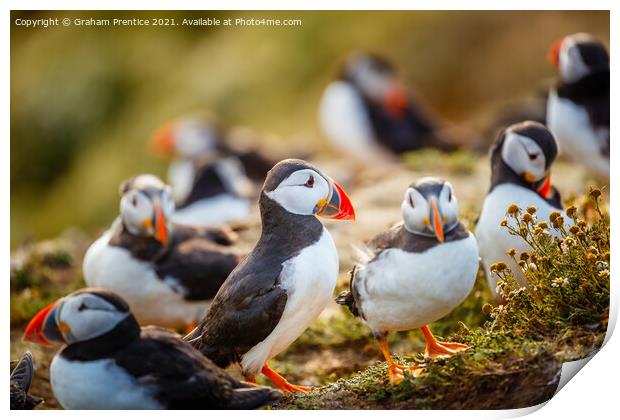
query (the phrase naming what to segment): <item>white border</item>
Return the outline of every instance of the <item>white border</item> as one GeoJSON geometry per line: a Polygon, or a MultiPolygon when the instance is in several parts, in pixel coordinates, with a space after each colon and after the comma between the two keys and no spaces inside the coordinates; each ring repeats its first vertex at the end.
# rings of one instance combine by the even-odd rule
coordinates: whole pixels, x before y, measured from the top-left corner
{"type": "MultiPolygon", "coordinates": [[[[71,10],[95,10],[104,9],[133,10],[302,10],[355,10],[359,9],[374,10],[487,10],[611,10],[611,44],[615,45],[618,35],[618,2],[594,0],[586,1],[537,1],[533,0],[507,1],[411,1],[383,0],[379,1],[359,0],[354,2],[335,0],[324,2],[305,0],[292,1],[274,0],[264,0],[260,2],[247,0],[230,1],[220,0],[199,3],[187,0],[177,0],[173,3],[157,0],[146,2],[133,2],[117,0],[83,2],[75,0],[49,1],[20,1],[11,0],[3,2],[2,59],[3,79],[0,83],[2,94],[2,140],[0,144],[1,201],[0,208],[2,219],[3,234],[0,240],[1,258],[0,272],[5,273],[4,301],[5,305],[2,314],[2,337],[9,337],[9,312],[8,279],[10,254],[9,239],[9,167],[10,163],[9,142],[10,135],[9,128],[10,82],[6,69],[10,69],[9,49],[10,45],[10,10],[40,9],[71,10]]],[[[618,411],[618,380],[620,376],[620,364],[617,357],[620,352],[620,341],[616,333],[585,368],[543,408],[531,414],[530,418],[547,418],[552,417],[566,419],[609,418],[611,413],[618,411]]],[[[390,412],[389,416],[425,419],[432,418],[471,418],[476,419],[520,416],[537,408],[526,410],[502,411],[416,412],[400,411],[390,412]]],[[[259,411],[254,413],[228,412],[225,417],[238,418],[249,415],[261,418],[319,417],[338,417],[375,418],[386,413],[339,411],[333,412],[309,412],[259,411]]],[[[617,258],[612,256],[612,309],[610,315],[610,329],[617,319],[618,295],[617,258]]],[[[51,418],[82,418],[83,413],[56,411],[52,412],[11,412],[11,416],[20,417],[47,416],[51,418]]],[[[618,179],[618,146],[614,139],[612,143],[612,179],[618,179]]],[[[617,84],[612,82],[612,115],[618,115],[617,106],[618,91],[617,84]]],[[[198,412],[183,413],[184,418],[203,418],[206,413],[198,412]]],[[[5,364],[9,357],[9,348],[7,344],[0,349],[5,364]]],[[[107,418],[110,414],[103,412],[90,412],[93,418],[107,418]]],[[[619,215],[616,201],[612,199],[611,214],[619,215]]],[[[617,55],[612,55],[612,69],[618,69],[617,55]]],[[[613,244],[618,243],[617,229],[612,229],[613,244]]],[[[164,418],[165,413],[147,413],[148,416],[164,418]]],[[[134,413],[124,412],[115,415],[134,417],[134,413]]],[[[222,416],[222,412],[205,415],[222,416]]],[[[617,117],[612,125],[612,133],[617,122],[617,117]]],[[[4,407],[8,410],[8,398],[4,407]]]]}

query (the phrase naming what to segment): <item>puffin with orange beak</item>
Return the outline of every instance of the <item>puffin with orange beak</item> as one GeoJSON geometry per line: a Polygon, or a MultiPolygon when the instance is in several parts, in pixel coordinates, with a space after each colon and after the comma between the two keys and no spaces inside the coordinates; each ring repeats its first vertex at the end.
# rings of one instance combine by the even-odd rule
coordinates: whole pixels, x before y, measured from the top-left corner
{"type": "Polygon", "coordinates": [[[359,260],[351,272],[350,289],[340,294],[336,300],[338,304],[347,306],[354,315],[362,318],[372,331],[387,362],[390,381],[395,384],[403,380],[405,371],[415,375],[420,374],[421,368],[417,365],[404,366],[395,362],[389,352],[387,339],[389,332],[410,330],[420,328],[426,340],[426,356],[431,358],[451,356],[468,348],[465,344],[438,341],[431,332],[427,325],[447,315],[468,296],[473,287],[478,269],[478,250],[475,238],[459,221],[457,201],[451,184],[438,178],[428,177],[416,181],[406,190],[401,207],[403,222],[378,235],[361,251],[359,260]]]}
{"type": "Polygon", "coordinates": [[[267,172],[276,161],[265,158],[262,152],[253,145],[256,139],[244,130],[225,132],[214,120],[206,115],[188,115],[168,122],[156,130],[151,139],[151,148],[154,153],[172,159],[168,168],[167,181],[171,186],[176,205],[172,218],[173,222],[197,225],[214,225],[246,219],[250,213],[251,200],[256,196],[267,172]]]}
{"type": "MultiPolygon", "coordinates": [[[[497,299],[496,284],[499,279],[489,268],[491,264],[502,261],[507,263],[516,279],[525,287],[526,280],[518,265],[505,254],[511,247],[519,251],[530,251],[529,247],[520,236],[511,235],[506,228],[499,226],[503,219],[511,219],[506,217],[507,208],[512,204],[516,204],[523,212],[529,205],[537,208],[535,217],[539,221],[549,221],[549,215],[555,211],[562,211],[561,197],[558,191],[551,183],[551,167],[557,156],[558,150],[554,136],[545,126],[536,122],[526,121],[508,127],[501,133],[491,150],[491,187],[485,199],[475,232],[480,249],[480,254],[490,290],[497,299]]],[[[566,223],[570,223],[570,219],[565,218],[566,223]]]]}
{"type": "Polygon", "coordinates": [[[281,394],[267,387],[259,387],[238,381],[203,356],[172,331],[156,327],[141,328],[127,304],[120,296],[104,289],[87,288],[76,291],[41,310],[26,327],[24,340],[44,345],[61,344],[65,346],[54,356],[50,366],[50,382],[54,395],[64,409],[251,409],[275,402],[281,394]]]}
{"type": "Polygon", "coordinates": [[[375,162],[378,155],[399,155],[406,152],[427,147],[443,150],[452,150],[456,147],[446,138],[444,122],[430,113],[419,101],[415,101],[398,77],[394,68],[385,58],[369,53],[356,53],[349,56],[339,77],[325,88],[319,108],[319,124],[324,134],[329,141],[352,156],[367,162],[375,162]]]}
{"type": "Polygon", "coordinates": [[[319,315],[332,299],[339,270],[339,262],[337,250],[330,234],[317,217],[340,220],[355,220],[355,211],[348,196],[340,186],[316,167],[302,160],[288,159],[278,163],[268,173],[259,199],[262,227],[261,235],[254,249],[237,267],[223,284],[200,325],[184,339],[221,367],[238,362],[247,381],[254,381],[257,374],[262,373],[278,388],[285,392],[309,392],[309,387],[292,384],[269,367],[268,361],[288,347],[319,315]]]}
{"type": "Polygon", "coordinates": [[[578,33],[562,38],[553,45],[549,54],[549,60],[557,69],[559,78],[556,84],[550,89],[547,105],[547,125],[558,141],[561,153],[567,156],[574,161],[582,164],[590,171],[602,178],[609,178],[610,172],[610,61],[609,54],[604,44],[593,36],[586,33],[578,33]]]}
{"type": "Polygon", "coordinates": [[[236,239],[236,235],[226,227],[210,228],[181,225],[170,222],[169,218],[174,209],[168,186],[152,175],[140,175],[123,183],[121,187],[120,215],[109,230],[91,245],[85,255],[83,265],[84,278],[88,286],[106,288],[117,293],[130,303],[138,322],[174,328],[185,327],[190,331],[202,317],[220,286],[238,263],[239,257],[231,246],[236,239]]]}

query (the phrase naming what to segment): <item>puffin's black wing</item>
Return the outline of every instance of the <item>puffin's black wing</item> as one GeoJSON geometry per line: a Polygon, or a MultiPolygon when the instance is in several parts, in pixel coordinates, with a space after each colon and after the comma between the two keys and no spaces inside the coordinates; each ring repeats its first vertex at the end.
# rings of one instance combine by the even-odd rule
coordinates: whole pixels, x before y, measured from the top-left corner
{"type": "Polygon", "coordinates": [[[18,362],[10,376],[10,407],[12,410],[23,409],[32,409],[41,402],[41,400],[28,395],[34,373],[34,368],[32,354],[27,351],[18,362]]]}
{"type": "MultiPolygon", "coordinates": [[[[398,245],[401,241],[403,225],[402,223],[396,225],[391,228],[376,235],[365,247],[368,255],[366,257],[371,261],[384,250],[398,245]]],[[[349,289],[342,292],[335,298],[336,303],[348,307],[351,313],[355,316],[364,316],[359,305],[359,295],[356,289],[355,278],[356,269],[360,268],[356,264],[350,272],[350,282],[349,289]]],[[[369,262],[365,260],[364,264],[369,262]]]]}
{"type": "Polygon", "coordinates": [[[196,238],[176,244],[163,256],[155,262],[155,271],[160,279],[166,279],[173,287],[178,287],[178,291],[188,300],[206,300],[214,297],[222,284],[237,265],[240,258],[230,249],[200,238],[196,238]]]}
{"type": "Polygon", "coordinates": [[[280,284],[281,263],[269,259],[264,255],[257,258],[248,257],[234,270],[219,290],[201,324],[191,334],[184,338],[219,366],[225,367],[234,362],[238,362],[241,356],[267,337],[279,322],[287,302],[287,294],[280,284]]]}
{"type": "Polygon", "coordinates": [[[168,409],[251,409],[275,402],[280,396],[280,392],[264,387],[255,387],[238,381],[198,352],[174,333],[166,329],[155,327],[143,328],[139,340],[135,340],[130,347],[118,353],[115,358],[116,363],[130,373],[138,382],[155,390],[156,396],[168,409]]]}

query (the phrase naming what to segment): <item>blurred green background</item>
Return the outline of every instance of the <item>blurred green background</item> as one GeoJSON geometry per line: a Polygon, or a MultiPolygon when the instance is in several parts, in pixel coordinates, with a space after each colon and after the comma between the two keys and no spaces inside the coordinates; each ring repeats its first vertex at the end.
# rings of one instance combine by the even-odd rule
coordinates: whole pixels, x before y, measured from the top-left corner
{"type": "Polygon", "coordinates": [[[480,130],[498,105],[535,93],[544,80],[555,75],[545,56],[551,43],[566,34],[583,31],[593,33],[609,45],[609,12],[257,12],[12,12],[11,34],[11,247],[58,234],[72,225],[91,233],[110,223],[117,211],[119,181],[138,173],[151,172],[164,176],[167,163],[152,156],[146,146],[150,135],[163,121],[202,109],[213,111],[227,126],[244,125],[256,130],[267,147],[325,150],[326,146],[316,126],[316,109],[322,90],[339,68],[343,58],[353,49],[368,49],[389,57],[397,66],[403,79],[427,100],[434,109],[447,118],[480,130]],[[154,17],[194,18],[223,17],[302,19],[301,27],[56,27],[29,29],[14,25],[15,18],[68,17],[73,18],[154,17]]]}

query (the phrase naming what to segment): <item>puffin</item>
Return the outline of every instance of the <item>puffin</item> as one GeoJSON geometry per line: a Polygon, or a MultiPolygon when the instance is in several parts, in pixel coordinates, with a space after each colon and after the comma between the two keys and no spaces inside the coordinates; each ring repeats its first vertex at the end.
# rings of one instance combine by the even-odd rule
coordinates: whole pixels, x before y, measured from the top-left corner
{"type": "Polygon", "coordinates": [[[242,220],[249,216],[252,199],[255,194],[254,182],[263,182],[267,171],[273,166],[274,162],[264,156],[255,147],[235,148],[227,143],[227,136],[214,120],[203,116],[192,115],[168,122],[158,129],[151,138],[152,151],[160,155],[174,158],[168,169],[168,181],[171,185],[176,204],[176,209],[171,219],[178,223],[209,225],[217,225],[228,222],[242,220]]]}
{"type": "Polygon", "coordinates": [[[554,44],[549,54],[550,61],[557,67],[559,75],[558,81],[550,90],[547,105],[547,125],[557,140],[560,151],[574,161],[580,163],[598,177],[608,179],[610,175],[610,63],[609,54],[603,43],[591,35],[584,33],[577,33],[563,38],[554,44]]]}
{"type": "Polygon", "coordinates": [[[397,76],[394,68],[385,58],[369,53],[354,53],[346,61],[345,65],[338,78],[326,87],[319,105],[319,125],[326,138],[334,145],[348,154],[363,161],[372,162],[379,156],[392,156],[427,147],[448,151],[454,150],[455,146],[449,143],[439,131],[443,128],[440,121],[423,108],[422,104],[410,97],[397,76]]]}
{"type": "Polygon", "coordinates": [[[26,351],[13,370],[10,375],[10,410],[28,410],[32,409],[42,402],[42,399],[29,395],[29,391],[34,374],[34,367],[32,354],[28,351],[26,351]]]}
{"type": "Polygon", "coordinates": [[[312,164],[296,159],[286,159],[276,164],[268,173],[259,198],[259,206],[262,224],[261,236],[252,251],[234,270],[222,285],[203,320],[185,339],[217,365],[224,368],[234,363],[240,364],[242,373],[248,382],[254,382],[257,374],[262,373],[278,388],[285,392],[308,392],[311,388],[292,384],[269,367],[268,361],[288,347],[319,315],[332,299],[339,270],[338,254],[332,237],[316,216],[339,220],[355,220],[355,210],[345,191],[333,180],[312,164]]]}
{"type": "Polygon", "coordinates": [[[64,409],[252,409],[274,403],[281,394],[273,389],[240,382],[215,365],[172,331],[153,326],[141,328],[126,302],[120,296],[105,289],[85,288],[68,295],[39,311],[25,329],[24,340],[45,345],[60,343],[65,345],[54,357],[50,366],[50,380],[53,394],[64,409]]]}
{"type": "Polygon", "coordinates": [[[478,246],[474,236],[459,220],[457,200],[451,183],[435,177],[424,177],[411,184],[405,192],[401,208],[403,221],[379,234],[360,250],[359,262],[352,268],[349,290],[343,291],[336,299],[337,303],[348,307],[353,315],[362,319],[371,330],[387,362],[389,375],[391,383],[398,383],[403,380],[405,371],[417,376],[421,371],[421,365],[404,366],[395,362],[390,354],[387,341],[389,332],[422,329],[426,343],[425,355],[430,358],[449,357],[468,348],[465,344],[439,341],[433,335],[427,325],[442,318],[464,301],[473,288],[479,267],[478,246]]]}
{"type": "Polygon", "coordinates": [[[130,304],[136,317],[141,324],[152,324],[172,328],[186,327],[190,332],[207,310],[209,304],[226,278],[238,264],[240,258],[233,246],[237,235],[227,227],[205,227],[176,224],[169,220],[175,206],[170,196],[170,188],[154,175],[143,174],[123,182],[121,186],[120,214],[109,229],[87,249],[83,263],[83,272],[86,285],[93,287],[102,287],[117,293],[130,304]]]}
{"type": "Polygon", "coordinates": [[[536,206],[536,217],[538,221],[548,221],[551,213],[557,211],[563,214],[560,194],[551,182],[551,167],[558,154],[558,148],[553,134],[542,124],[530,120],[508,126],[499,136],[490,151],[491,161],[491,185],[486,197],[474,232],[478,242],[483,267],[490,288],[495,298],[499,299],[496,289],[496,284],[499,278],[490,272],[490,265],[501,261],[506,262],[519,283],[525,287],[526,280],[518,265],[507,256],[507,251],[512,248],[518,251],[531,251],[522,238],[510,234],[506,227],[499,226],[503,219],[510,220],[506,215],[508,207],[515,203],[523,212],[530,206],[536,206]]]}

